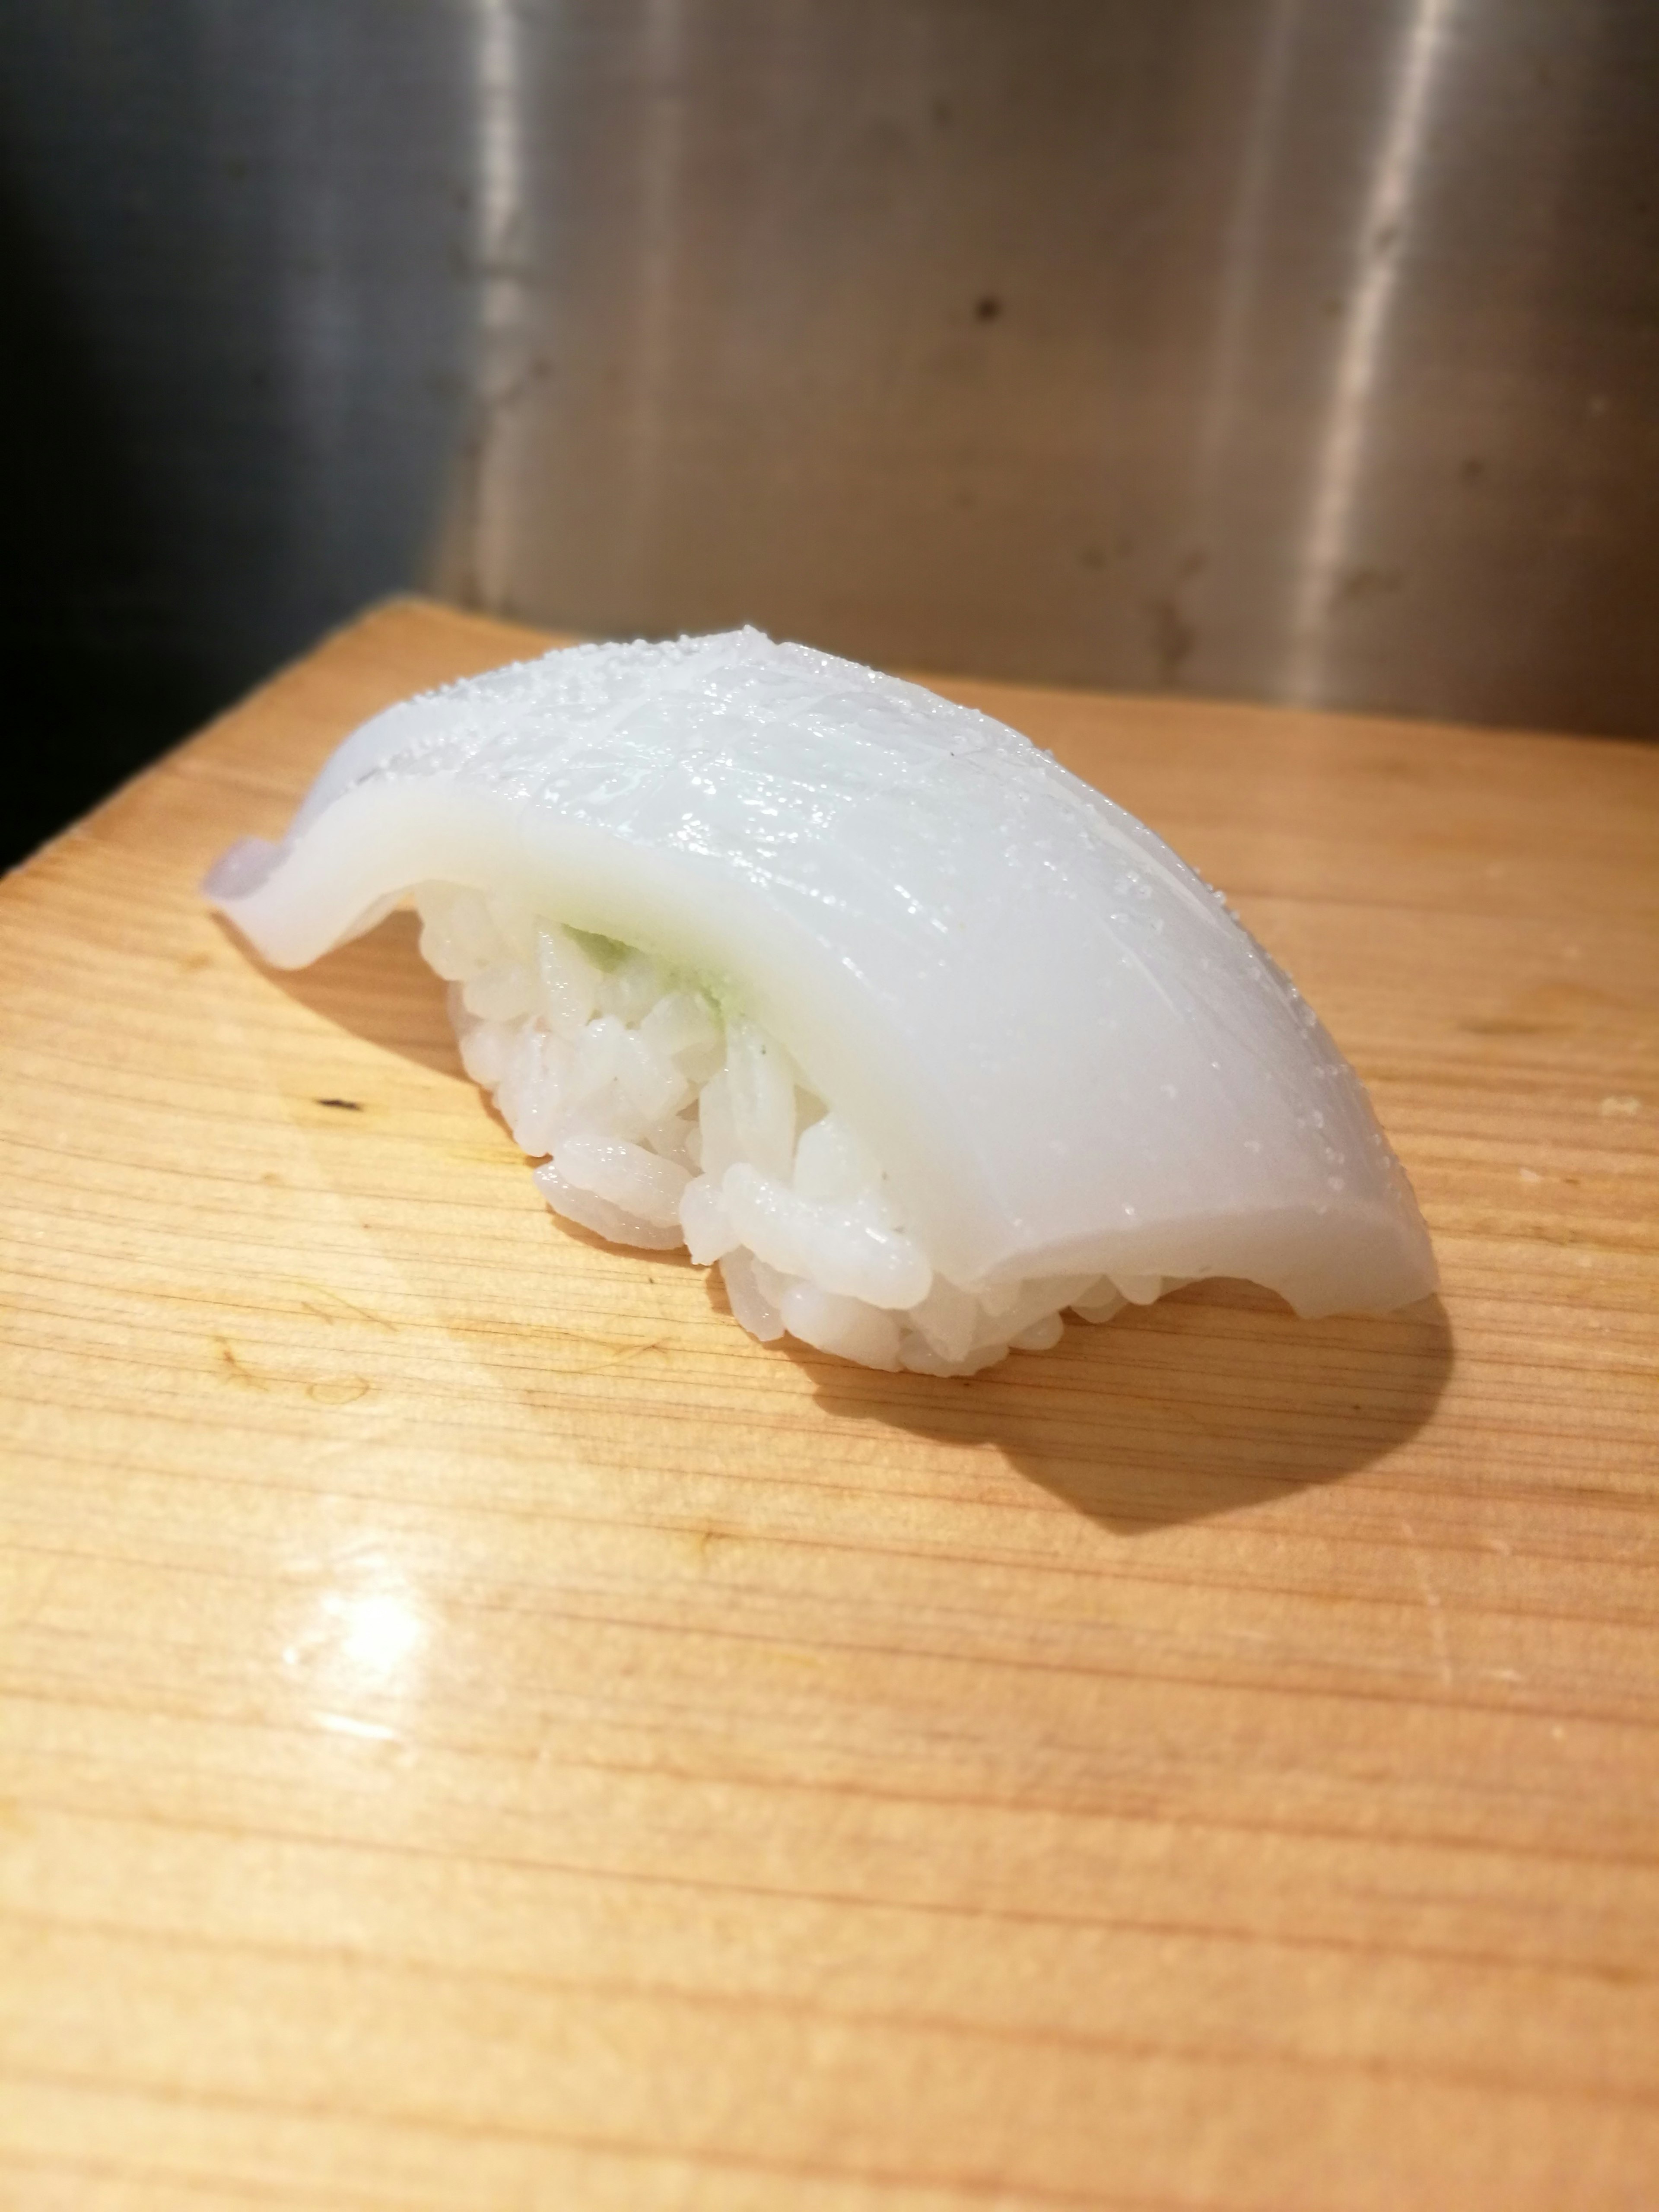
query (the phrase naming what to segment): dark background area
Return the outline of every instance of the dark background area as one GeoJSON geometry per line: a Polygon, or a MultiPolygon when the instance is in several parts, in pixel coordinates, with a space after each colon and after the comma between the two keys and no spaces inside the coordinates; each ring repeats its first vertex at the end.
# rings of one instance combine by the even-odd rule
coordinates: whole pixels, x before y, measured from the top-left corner
{"type": "Polygon", "coordinates": [[[0,0],[0,257],[11,305],[0,329],[0,374],[8,405],[3,484],[14,580],[0,612],[11,802],[0,830],[0,863],[14,860],[368,599],[430,580],[428,551],[445,452],[463,398],[465,273],[465,9],[388,0],[310,0],[274,9],[237,0],[77,0],[74,8],[0,0]]]}
{"type": "Polygon", "coordinates": [[[154,530],[132,481],[121,430],[105,408],[71,318],[54,292],[51,265],[10,205],[0,200],[0,260],[9,307],[0,321],[0,408],[8,428],[0,468],[0,504],[14,547],[9,584],[0,615],[0,700],[3,700],[7,802],[0,864],[14,862],[216,708],[222,688],[191,659],[177,595],[169,591],[154,530]]]}
{"type": "Polygon", "coordinates": [[[757,623],[867,659],[1036,678],[1646,735],[1659,728],[1659,10],[1640,0],[0,0],[0,371],[10,581],[0,613],[6,790],[0,861],[16,859],[143,762],[370,599],[410,586],[599,635],[757,623]]]}

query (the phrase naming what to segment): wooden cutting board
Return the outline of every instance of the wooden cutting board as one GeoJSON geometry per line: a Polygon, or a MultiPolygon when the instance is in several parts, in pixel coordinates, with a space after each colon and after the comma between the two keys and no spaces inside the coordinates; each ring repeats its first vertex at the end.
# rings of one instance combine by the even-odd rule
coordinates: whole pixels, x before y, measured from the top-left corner
{"type": "Polygon", "coordinates": [[[1196,1289],[968,1382],[876,1375],[744,1337],[684,1261],[624,1255],[558,1226],[452,1051],[437,986],[399,921],[298,976],[265,972],[198,902],[201,872],[236,834],[275,831],[335,740],[394,696],[537,647],[533,635],[427,605],[392,605],[333,640],[70,832],[0,887],[3,1008],[3,1558],[0,1559],[0,2199],[8,2208],[804,2208],[1159,2207],[1162,2212],[1508,2212],[1659,2203],[1659,751],[1628,744],[953,683],[1143,814],[1231,897],[1352,1054],[1421,1193],[1444,1267],[1443,1298],[1390,1319],[1304,1324],[1240,1285],[1196,1289]]]}

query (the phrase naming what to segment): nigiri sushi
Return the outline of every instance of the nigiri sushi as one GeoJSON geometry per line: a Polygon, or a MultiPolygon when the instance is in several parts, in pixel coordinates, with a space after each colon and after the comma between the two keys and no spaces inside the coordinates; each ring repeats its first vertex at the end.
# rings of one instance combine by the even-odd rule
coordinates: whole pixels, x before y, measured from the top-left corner
{"type": "Polygon", "coordinates": [[[1096,1322],[1196,1278],[1244,1277],[1278,1292],[1302,1316],[1395,1308],[1431,1291],[1436,1268],[1421,1214],[1358,1078],[1295,988],[1200,878],[1147,828],[1010,727],[910,683],[750,629],[670,642],[576,646],[394,705],[348,737],[324,767],[281,842],[241,842],[210,872],[206,893],[270,963],[298,968],[412,902],[425,957],[445,980],[464,1066],[495,1101],[554,1212],[613,1242],[718,1265],[735,1318],[762,1340],[784,1335],[875,1368],[960,1376],[1060,1340],[1066,1311],[1096,1322]]]}

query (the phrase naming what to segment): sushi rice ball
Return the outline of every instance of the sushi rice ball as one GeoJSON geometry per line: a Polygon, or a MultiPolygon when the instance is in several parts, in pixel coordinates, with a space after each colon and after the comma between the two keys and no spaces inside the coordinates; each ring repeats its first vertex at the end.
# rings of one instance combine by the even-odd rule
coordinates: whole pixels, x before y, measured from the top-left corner
{"type": "Polygon", "coordinates": [[[1226,1274],[1265,1284],[1304,1315],[1393,1309],[1432,1291],[1436,1268],[1420,1212],[1358,1079],[1293,986],[1203,882],[1151,831],[1012,729],[911,684],[749,629],[663,644],[580,646],[453,684],[378,714],[337,748],[279,845],[245,840],[213,870],[207,894],[274,965],[302,966],[407,903],[420,913],[422,953],[443,979],[465,1069],[494,1098],[554,1212],[617,1243],[719,1266],[736,1320],[763,1341],[785,1335],[873,1368],[961,1376],[1060,1340],[1066,1312],[1097,1322],[1189,1279],[1226,1274]]]}

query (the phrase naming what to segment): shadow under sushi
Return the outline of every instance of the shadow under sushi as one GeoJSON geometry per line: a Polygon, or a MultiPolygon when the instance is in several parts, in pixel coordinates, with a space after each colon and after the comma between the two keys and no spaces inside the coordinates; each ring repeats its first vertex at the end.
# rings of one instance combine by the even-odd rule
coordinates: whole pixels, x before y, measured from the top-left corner
{"type": "MultiPolygon", "coordinates": [[[[1429,1419],[1451,1372],[1455,1351],[1449,1320],[1437,1297],[1394,1315],[1298,1322],[1275,1296],[1245,1282],[1214,1281],[1189,1286],[1098,1327],[1072,1319],[1060,1345],[1044,1353],[1018,1353],[972,1379],[942,1379],[865,1370],[785,1338],[766,1355],[792,1360],[811,1377],[817,1406],[832,1419],[877,1423],[946,1445],[994,1448],[1012,1467],[1069,1506],[1119,1533],[1132,1534],[1224,1514],[1371,1467],[1415,1434],[1429,1419]]],[[[416,918],[401,913],[313,968],[290,973],[263,969],[269,981],[308,1009],[399,1055],[465,1083],[444,1007],[444,987],[417,957],[416,918]]],[[[684,1255],[658,1254],[648,1263],[690,1267],[684,1255]]],[[[708,1295],[725,1310],[718,1274],[710,1271],[708,1295]]],[[[561,1231],[599,1246],[601,1241],[567,1224],[561,1231]]]]}
{"type": "Polygon", "coordinates": [[[1393,1315],[1298,1322],[1276,1296],[1240,1281],[1194,1285],[1100,1327],[1071,1320],[1061,1344],[1045,1353],[1014,1354],[999,1366],[965,1381],[872,1372],[786,1341],[787,1354],[811,1372],[818,1402],[832,1416],[890,1425],[945,1444],[994,1447],[1018,1471],[1076,1510],[1124,1534],[1219,1516],[1360,1471],[1394,1452],[1426,1424],[1455,1364],[1450,1322],[1437,1297],[1393,1315]]]}
{"type": "Polygon", "coordinates": [[[222,915],[210,916],[226,944],[295,1003],[376,1045],[428,1069],[467,1083],[446,1009],[445,985],[418,956],[419,923],[413,913],[398,912],[383,920],[371,933],[336,950],[312,967],[289,971],[268,966],[222,915]]]}

